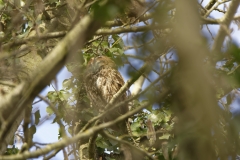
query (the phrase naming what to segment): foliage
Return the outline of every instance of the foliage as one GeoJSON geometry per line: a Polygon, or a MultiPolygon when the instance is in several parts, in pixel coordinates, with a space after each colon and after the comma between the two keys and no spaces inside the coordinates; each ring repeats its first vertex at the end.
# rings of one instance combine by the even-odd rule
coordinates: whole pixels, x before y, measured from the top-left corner
{"type": "Polygon", "coordinates": [[[10,155],[17,154],[19,151],[19,149],[14,147],[12,148],[8,148],[5,154],[6,155],[10,155]]]}

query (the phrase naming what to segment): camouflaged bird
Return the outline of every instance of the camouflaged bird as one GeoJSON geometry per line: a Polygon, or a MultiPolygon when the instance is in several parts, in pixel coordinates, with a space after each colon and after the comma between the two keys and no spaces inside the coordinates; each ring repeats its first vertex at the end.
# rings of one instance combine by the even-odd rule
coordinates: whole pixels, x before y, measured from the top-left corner
{"type": "MultiPolygon", "coordinates": [[[[86,69],[85,86],[86,91],[88,96],[92,103],[93,107],[96,107],[99,111],[101,113],[107,110],[105,107],[110,101],[113,97],[120,89],[124,84],[124,81],[120,73],[118,72],[117,67],[113,60],[112,61],[109,57],[103,56],[99,56],[93,58],[89,61],[86,69]]],[[[128,108],[127,105],[126,105],[113,110],[111,113],[104,118],[104,121],[108,121],[112,120],[121,115],[127,112],[128,108]]],[[[115,103],[121,102],[125,100],[126,98],[126,93],[124,93],[115,103]]]]}

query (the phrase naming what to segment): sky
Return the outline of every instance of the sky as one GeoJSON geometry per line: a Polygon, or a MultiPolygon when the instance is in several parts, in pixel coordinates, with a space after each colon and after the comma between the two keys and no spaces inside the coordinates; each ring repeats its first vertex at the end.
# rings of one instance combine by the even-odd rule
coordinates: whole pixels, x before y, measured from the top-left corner
{"type": "MultiPolygon", "coordinates": [[[[57,142],[58,140],[58,135],[59,127],[57,123],[55,123],[53,124],[52,122],[55,116],[54,115],[50,116],[48,114],[46,111],[46,107],[49,106],[44,102],[40,102],[34,105],[33,106],[33,110],[37,110],[39,109],[41,117],[40,122],[40,124],[42,120],[42,124],[37,126],[37,132],[34,134],[33,141],[37,142],[46,143],[50,143],[57,142]]],[[[58,88],[60,90],[62,87],[62,82],[66,79],[67,79],[71,77],[71,73],[67,71],[66,67],[64,67],[57,75],[57,87],[55,85],[55,88],[58,88]]],[[[39,94],[45,97],[49,91],[54,91],[54,88],[52,86],[48,86],[39,94]]],[[[63,154],[64,153],[60,152],[54,157],[50,159],[53,160],[59,160],[63,159],[63,154]]],[[[35,99],[36,102],[39,99],[35,99]]],[[[42,159],[41,157],[37,159],[42,159]]]]}

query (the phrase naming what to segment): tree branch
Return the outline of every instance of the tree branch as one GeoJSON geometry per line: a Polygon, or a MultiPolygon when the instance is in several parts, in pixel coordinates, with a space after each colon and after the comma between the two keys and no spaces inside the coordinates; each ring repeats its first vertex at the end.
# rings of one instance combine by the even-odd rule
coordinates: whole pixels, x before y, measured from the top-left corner
{"type": "Polygon", "coordinates": [[[221,47],[224,41],[226,34],[225,28],[229,28],[229,26],[233,18],[235,13],[236,13],[237,8],[239,7],[239,3],[240,1],[238,0],[232,0],[231,4],[230,4],[227,12],[224,17],[220,26],[220,28],[213,44],[212,50],[214,53],[218,53],[221,52],[221,47]]]}
{"type": "MultiPolygon", "coordinates": [[[[100,29],[96,31],[95,35],[107,35],[124,33],[133,32],[141,32],[150,30],[155,29],[164,29],[170,27],[170,25],[166,25],[168,24],[164,25],[157,25],[139,26],[132,26],[120,27],[113,29],[100,29]]],[[[33,36],[28,38],[22,39],[17,39],[12,42],[7,43],[1,46],[3,50],[7,50],[10,48],[14,46],[25,44],[29,42],[43,40],[47,39],[64,37],[67,33],[67,31],[60,31],[58,32],[54,32],[48,33],[44,35],[37,36],[33,36]]],[[[1,58],[3,58],[2,56],[1,58]]]]}
{"type": "MultiPolygon", "coordinates": [[[[6,160],[25,159],[32,158],[42,156],[40,155],[44,155],[55,149],[64,148],[64,147],[81,139],[90,137],[91,136],[95,133],[105,128],[111,127],[113,125],[127,118],[128,117],[137,113],[144,108],[145,108],[150,105],[152,105],[153,102],[146,102],[137,108],[133,110],[128,112],[112,121],[107,122],[94,127],[90,128],[82,133],[78,134],[75,136],[71,138],[65,138],[62,140],[53,144],[48,145],[45,147],[38,150],[32,152],[26,151],[21,154],[8,156],[0,156],[0,160],[6,160]]],[[[159,99],[162,100],[167,95],[169,91],[167,90],[166,90],[158,97],[158,101],[159,99]]]]}
{"type": "MultiPolygon", "coordinates": [[[[96,35],[106,35],[117,34],[135,32],[139,32],[148,31],[154,29],[164,29],[169,28],[173,25],[171,24],[166,24],[164,25],[158,25],[134,26],[130,26],[120,27],[113,29],[105,29],[107,28],[97,30],[95,34],[96,35]]],[[[2,49],[4,50],[8,50],[9,48],[24,44],[28,43],[29,42],[42,40],[54,38],[59,38],[64,37],[67,33],[67,31],[60,31],[58,32],[54,32],[43,34],[45,35],[33,36],[28,38],[22,39],[17,39],[12,41],[14,42],[10,42],[2,45],[2,49]]],[[[202,24],[215,24],[217,25],[221,23],[221,19],[212,19],[201,17],[201,20],[202,24]]],[[[112,25],[115,23],[121,23],[117,21],[116,22],[114,21],[115,22],[108,22],[109,24],[112,23],[112,25]]],[[[238,16],[233,19],[237,19],[240,17],[238,16]]],[[[6,56],[9,56],[9,54],[6,54],[6,56]]],[[[1,56],[1,58],[4,58],[4,56],[1,56]]]]}
{"type": "Polygon", "coordinates": [[[118,34],[123,33],[136,32],[140,32],[156,29],[163,29],[168,28],[172,25],[170,24],[163,24],[161,25],[153,25],[137,26],[130,26],[120,27],[113,29],[99,29],[96,33],[96,35],[105,35],[118,34]]]}
{"type": "Polygon", "coordinates": [[[135,95],[137,95],[141,90],[143,83],[145,79],[144,76],[140,76],[138,80],[136,82],[135,80],[134,87],[134,88],[132,92],[132,96],[135,95]]]}
{"type": "MultiPolygon", "coordinates": [[[[115,27],[123,25],[125,25],[121,22],[123,21],[115,20],[113,21],[107,21],[104,26],[109,27],[115,27]]],[[[147,13],[145,14],[140,17],[139,18],[140,21],[145,21],[149,19],[153,18],[153,13],[147,13]]]]}

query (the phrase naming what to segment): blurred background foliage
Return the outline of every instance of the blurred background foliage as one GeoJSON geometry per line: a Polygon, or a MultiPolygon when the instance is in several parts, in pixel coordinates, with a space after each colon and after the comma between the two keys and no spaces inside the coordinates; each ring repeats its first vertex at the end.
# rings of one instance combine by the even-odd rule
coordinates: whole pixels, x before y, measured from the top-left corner
{"type": "MultiPolygon", "coordinates": [[[[239,100],[240,76],[240,53],[239,44],[232,39],[227,25],[228,38],[221,45],[220,53],[213,53],[211,44],[216,40],[216,35],[211,41],[209,37],[213,33],[202,31],[210,25],[220,25],[218,20],[208,18],[212,11],[219,11],[224,15],[228,11],[229,1],[219,1],[211,0],[206,2],[200,1],[191,7],[184,5],[188,2],[183,2],[182,7],[192,11],[185,18],[189,25],[186,29],[179,25],[178,13],[181,14],[177,7],[181,6],[173,0],[151,0],[147,1],[131,0],[122,8],[117,6],[120,2],[112,2],[109,8],[102,8],[108,2],[104,0],[93,1],[89,0],[38,0],[33,2],[28,0],[16,1],[0,0],[0,43],[2,47],[1,59],[6,64],[20,64],[18,57],[24,56],[32,51],[36,51],[43,60],[67,33],[86,15],[94,15],[95,21],[108,20],[85,45],[81,50],[75,50],[76,54],[66,62],[66,67],[72,75],[69,79],[65,79],[62,84],[62,89],[48,92],[45,100],[49,102],[46,112],[50,115],[54,114],[55,118],[52,123],[58,123],[60,127],[58,138],[62,139],[68,136],[75,136],[95,117],[99,115],[98,110],[92,106],[84,87],[84,81],[86,65],[92,57],[103,56],[109,57],[116,63],[124,78],[129,79],[139,74],[139,70],[145,63],[149,69],[140,76],[145,80],[139,92],[132,94],[135,86],[128,88],[128,98],[136,96],[129,104],[131,111],[146,103],[150,105],[128,118],[129,135],[120,135],[110,128],[105,128],[103,131],[117,139],[112,139],[104,134],[98,134],[94,143],[98,159],[124,159],[123,153],[121,149],[121,139],[132,145],[130,150],[137,150],[136,155],[142,159],[207,159],[226,159],[230,157],[234,159],[240,155],[239,130],[240,114],[231,112],[231,107],[234,101],[239,100]],[[193,39],[188,43],[189,48],[196,47],[195,53],[184,53],[180,45],[189,39],[193,39]],[[199,37],[191,37],[189,28],[194,28],[193,20],[199,27],[195,31],[203,34],[196,33],[199,37]],[[201,99],[201,95],[211,91],[215,92],[206,99],[201,99]],[[186,82],[182,82],[184,74],[186,70],[186,82]],[[202,69],[197,76],[197,67],[202,69]],[[185,30],[182,37],[179,32],[185,30]],[[197,61],[197,66],[190,66],[197,61]],[[193,13],[194,20],[191,19],[191,13],[193,13]],[[194,58],[198,53],[202,56],[194,58]],[[196,86],[203,83],[207,84],[202,86],[196,86]],[[202,47],[206,50],[197,50],[202,47]],[[11,54],[5,54],[6,50],[11,54]]],[[[75,158],[79,158],[79,147],[90,140],[85,139],[71,145],[69,155],[73,154],[75,158]]],[[[39,123],[40,114],[35,112],[35,124],[28,128],[30,140],[36,130],[35,126],[39,123]]],[[[8,148],[6,155],[21,153],[15,148],[8,148]]],[[[239,17],[229,17],[238,27],[239,23],[239,17]]],[[[84,153],[85,158],[90,153],[84,153]]]]}

